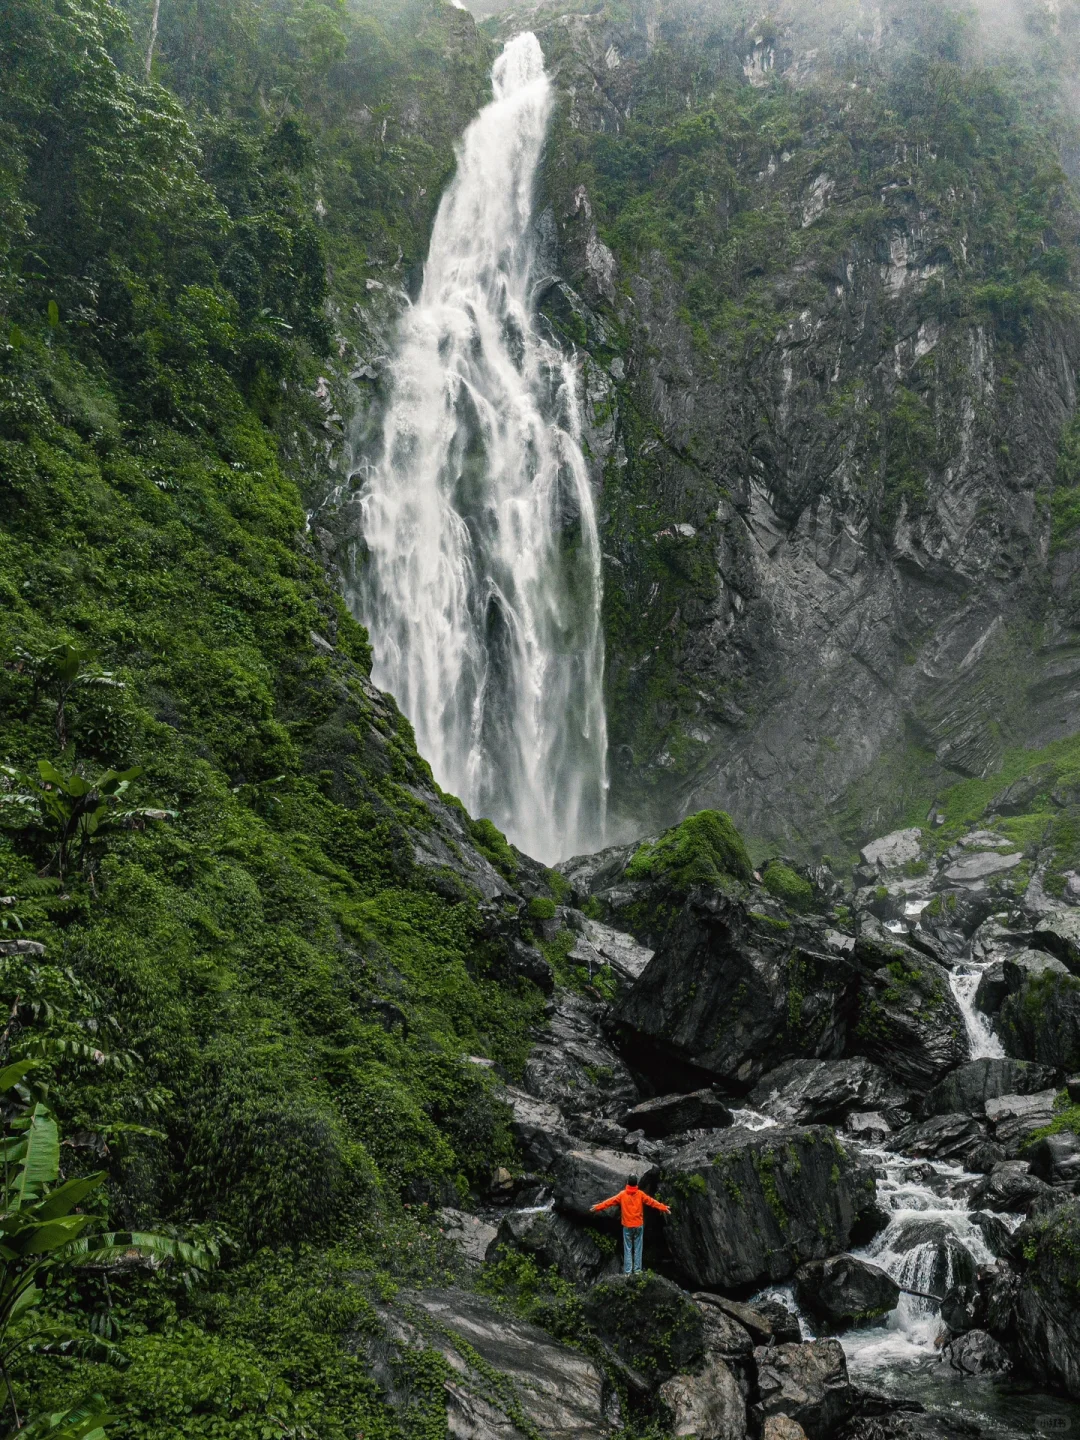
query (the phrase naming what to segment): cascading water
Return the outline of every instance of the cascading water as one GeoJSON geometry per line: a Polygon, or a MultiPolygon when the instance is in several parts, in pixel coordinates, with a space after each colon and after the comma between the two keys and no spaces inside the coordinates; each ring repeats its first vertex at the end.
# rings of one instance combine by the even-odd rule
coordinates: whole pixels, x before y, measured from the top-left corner
{"type": "Polygon", "coordinates": [[[440,783],[460,796],[472,813],[494,819],[525,851],[549,862],[605,843],[606,731],[602,692],[601,571],[596,519],[581,444],[576,372],[571,362],[541,335],[536,324],[531,230],[532,193],[553,100],[538,40],[527,32],[509,40],[492,71],[494,98],[465,132],[455,178],[443,197],[433,230],[421,295],[405,317],[391,372],[391,398],[384,422],[381,454],[360,466],[362,533],[350,600],[370,629],[376,658],[373,679],[394,696],[416,729],[418,745],[440,783]]]}

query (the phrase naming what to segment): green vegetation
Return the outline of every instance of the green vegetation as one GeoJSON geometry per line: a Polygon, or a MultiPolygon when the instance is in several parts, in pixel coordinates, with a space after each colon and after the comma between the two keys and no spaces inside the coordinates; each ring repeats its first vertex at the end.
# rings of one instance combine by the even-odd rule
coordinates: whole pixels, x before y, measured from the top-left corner
{"type": "Polygon", "coordinates": [[[815,893],[811,884],[791,868],[778,861],[771,861],[762,873],[764,887],[791,909],[797,912],[805,912],[815,907],[815,893]]]}
{"type": "MultiPolygon", "coordinates": [[[[314,392],[321,371],[336,380],[368,346],[367,281],[397,288],[420,257],[457,134],[485,94],[491,49],[460,11],[413,1],[261,0],[163,5],[147,79],[150,5],[85,0],[11,0],[0,16],[0,764],[0,992],[6,1015],[0,1066],[32,1058],[63,1134],[57,1225],[67,1187],[99,1174],[74,1219],[90,1234],[161,1237],[158,1258],[221,1250],[221,1265],[200,1279],[178,1260],[157,1276],[138,1264],[66,1270],[42,1286],[34,1321],[101,1341],[12,1354],[1,1429],[30,1413],[70,1414],[67,1435],[94,1428],[82,1396],[101,1395],[110,1440],[264,1440],[268,1433],[331,1440],[398,1435],[355,1344],[373,1325],[372,1301],[396,1283],[452,1279],[456,1271],[427,1207],[464,1198],[514,1152],[490,1073],[462,1059],[480,1053],[518,1075],[544,1000],[532,984],[495,979],[517,914],[494,921],[458,873],[417,864],[415,837],[451,819],[401,715],[369,687],[369,640],[345,609],[305,531],[304,488],[317,493],[333,424],[314,392]]],[[[490,821],[466,821],[473,843],[508,879],[518,874],[516,856],[490,821]]]]}
{"type": "Polygon", "coordinates": [[[673,892],[685,895],[696,885],[723,889],[733,880],[746,883],[752,879],[753,871],[744,841],[727,813],[707,810],[696,813],[667,831],[655,842],[645,842],[632,857],[626,869],[627,879],[665,880],[673,892]]]}

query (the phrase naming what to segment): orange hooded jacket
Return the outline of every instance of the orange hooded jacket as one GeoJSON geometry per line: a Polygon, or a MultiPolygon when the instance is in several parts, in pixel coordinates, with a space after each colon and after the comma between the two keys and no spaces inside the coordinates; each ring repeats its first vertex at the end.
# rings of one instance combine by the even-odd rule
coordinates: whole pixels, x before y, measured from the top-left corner
{"type": "Polygon", "coordinates": [[[621,1209],[622,1225],[626,1228],[640,1228],[643,1224],[643,1203],[664,1213],[670,1213],[670,1208],[647,1194],[638,1187],[628,1185],[616,1195],[591,1207],[592,1211],[602,1211],[618,1204],[621,1209]]]}

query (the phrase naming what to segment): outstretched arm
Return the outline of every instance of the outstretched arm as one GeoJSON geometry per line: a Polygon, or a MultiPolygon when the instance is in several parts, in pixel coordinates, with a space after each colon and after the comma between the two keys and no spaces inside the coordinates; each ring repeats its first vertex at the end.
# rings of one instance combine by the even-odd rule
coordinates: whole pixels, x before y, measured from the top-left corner
{"type": "Polygon", "coordinates": [[[663,1203],[655,1199],[642,1191],[641,1197],[645,1204],[664,1213],[670,1213],[670,1207],[663,1203]]]}
{"type": "Polygon", "coordinates": [[[591,1210],[595,1212],[604,1210],[617,1205],[620,1201],[622,1191],[615,1195],[592,1206],[591,1210]]]}

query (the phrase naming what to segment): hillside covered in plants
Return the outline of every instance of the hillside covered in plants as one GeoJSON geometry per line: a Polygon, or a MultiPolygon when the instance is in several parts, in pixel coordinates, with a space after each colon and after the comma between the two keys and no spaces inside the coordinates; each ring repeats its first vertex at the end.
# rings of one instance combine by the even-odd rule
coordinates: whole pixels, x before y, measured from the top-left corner
{"type": "MultiPolygon", "coordinates": [[[[940,1399],[884,1387],[865,1359],[888,1325],[982,1405],[976,1434],[1023,1434],[1006,1376],[1034,1390],[1058,1430],[1076,1419],[1080,1333],[1080,765],[1074,669],[1080,478],[1075,4],[1023,12],[1013,50],[973,15],[918,3],[758,12],[667,0],[468,11],[437,0],[7,0],[0,15],[0,987],[0,1434],[34,1440],[660,1440],[971,1440],[940,1399]],[[575,368],[602,567],[613,845],[548,868],[441,787],[395,700],[370,678],[376,648],[351,603],[366,554],[357,525],[402,317],[417,299],[435,215],[506,37],[534,32],[553,92],[529,231],[538,326],[575,368]],[[622,1280],[619,1228],[591,1211],[635,1172],[671,1209],[648,1220],[645,1276],[622,1280]]],[[[565,548],[580,545],[581,513],[566,510],[565,548]]],[[[460,458],[463,491],[483,472],[472,452],[460,458]]]]}

